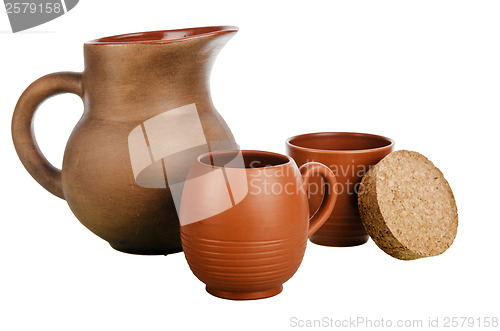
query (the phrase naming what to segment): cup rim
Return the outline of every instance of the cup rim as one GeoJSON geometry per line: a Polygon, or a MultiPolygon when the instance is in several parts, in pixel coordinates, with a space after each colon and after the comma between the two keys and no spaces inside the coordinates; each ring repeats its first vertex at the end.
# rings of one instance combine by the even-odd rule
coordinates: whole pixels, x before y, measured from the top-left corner
{"type": "Polygon", "coordinates": [[[197,157],[196,161],[201,165],[209,167],[213,169],[227,169],[245,171],[251,171],[264,170],[283,167],[288,166],[294,162],[290,156],[283,154],[273,152],[258,150],[220,150],[218,151],[213,151],[201,154],[197,157]],[[231,167],[221,166],[210,164],[203,161],[202,162],[202,158],[210,157],[214,155],[219,155],[239,153],[240,151],[243,155],[248,154],[258,155],[256,154],[278,157],[286,160],[287,161],[279,164],[252,168],[231,167]]]}
{"type": "Polygon", "coordinates": [[[286,145],[294,149],[303,151],[319,153],[338,154],[360,154],[379,151],[390,149],[392,149],[395,143],[394,140],[384,136],[374,134],[354,132],[316,132],[314,133],[309,133],[297,135],[291,137],[286,140],[286,145]],[[326,149],[306,147],[295,144],[292,141],[296,139],[307,137],[319,137],[322,136],[356,136],[375,139],[384,140],[388,143],[381,147],[358,149],[350,149],[346,150],[334,149],[326,149]]]}
{"type": "Polygon", "coordinates": [[[237,32],[239,29],[235,26],[208,26],[204,27],[199,27],[176,29],[151,31],[131,33],[122,34],[98,38],[86,42],[85,45],[120,45],[143,44],[163,44],[209,36],[213,36],[233,32],[237,32]],[[186,35],[182,37],[176,37],[168,38],[166,34],[176,32],[186,32],[186,35]],[[187,33],[191,33],[188,36],[187,33]]]}

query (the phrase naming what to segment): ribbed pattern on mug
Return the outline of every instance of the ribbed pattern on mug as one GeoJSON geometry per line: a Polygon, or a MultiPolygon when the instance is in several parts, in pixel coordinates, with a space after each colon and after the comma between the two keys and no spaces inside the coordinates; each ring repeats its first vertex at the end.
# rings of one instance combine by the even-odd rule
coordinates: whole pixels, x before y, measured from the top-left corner
{"type": "Polygon", "coordinates": [[[264,290],[280,286],[290,278],[297,270],[302,260],[305,251],[307,240],[307,233],[290,238],[267,241],[226,241],[203,238],[198,237],[194,238],[184,233],[181,227],[181,238],[186,258],[191,269],[196,276],[209,287],[214,287],[227,291],[242,291],[247,292],[264,290]]]}

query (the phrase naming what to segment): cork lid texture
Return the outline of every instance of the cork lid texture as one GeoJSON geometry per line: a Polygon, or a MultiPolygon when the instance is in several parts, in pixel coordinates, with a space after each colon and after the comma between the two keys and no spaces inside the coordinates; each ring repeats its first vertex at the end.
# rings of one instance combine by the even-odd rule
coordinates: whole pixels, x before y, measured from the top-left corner
{"type": "Polygon", "coordinates": [[[452,244],[457,232],[458,222],[458,216],[456,204],[451,188],[441,172],[433,163],[424,156],[416,152],[401,150],[388,155],[366,173],[362,180],[358,200],[358,204],[361,217],[365,229],[377,245],[388,254],[398,259],[409,260],[438,255],[447,250],[452,244]]]}

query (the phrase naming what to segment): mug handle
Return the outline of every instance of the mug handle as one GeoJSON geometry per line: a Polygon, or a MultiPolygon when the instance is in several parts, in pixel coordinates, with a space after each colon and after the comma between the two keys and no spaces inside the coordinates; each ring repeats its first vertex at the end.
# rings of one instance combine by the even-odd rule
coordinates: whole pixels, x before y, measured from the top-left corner
{"type": "Polygon", "coordinates": [[[318,174],[323,178],[325,185],[324,184],[325,189],[327,182],[331,188],[329,192],[325,191],[325,195],[321,204],[315,214],[309,220],[308,238],[313,234],[324,224],[331,214],[334,208],[337,198],[337,194],[335,191],[334,193],[337,182],[336,177],[330,168],[318,162],[310,162],[301,166],[300,169],[303,179],[303,188],[305,192],[307,189],[310,177],[314,174],[318,174]]]}
{"type": "Polygon", "coordinates": [[[43,187],[51,193],[63,199],[64,199],[61,177],[61,170],[53,166],[45,157],[41,152],[37,143],[34,133],[33,123],[34,115],[39,105],[48,98],[63,93],[73,93],[79,96],[83,101],[83,94],[82,74],[71,72],[60,72],[47,75],[40,78],[31,84],[23,93],[19,99],[15,108],[12,121],[12,137],[16,151],[23,165],[34,179],[43,187]]]}

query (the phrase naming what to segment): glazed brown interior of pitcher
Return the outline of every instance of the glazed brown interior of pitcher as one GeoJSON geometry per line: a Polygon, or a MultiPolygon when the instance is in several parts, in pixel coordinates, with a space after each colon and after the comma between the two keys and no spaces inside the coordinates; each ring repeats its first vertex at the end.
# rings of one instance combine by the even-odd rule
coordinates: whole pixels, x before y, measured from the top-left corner
{"type": "Polygon", "coordinates": [[[361,151],[384,148],[393,144],[392,140],[382,136],[366,134],[326,132],[322,133],[307,134],[294,137],[287,142],[295,147],[315,150],[330,151],[361,151]]]}
{"type": "Polygon", "coordinates": [[[238,28],[234,26],[214,26],[210,27],[205,27],[191,28],[172,30],[153,31],[145,32],[133,33],[104,37],[87,42],[87,44],[116,44],[139,43],[164,43],[205,36],[210,36],[230,32],[234,32],[238,31],[238,28]]]}

